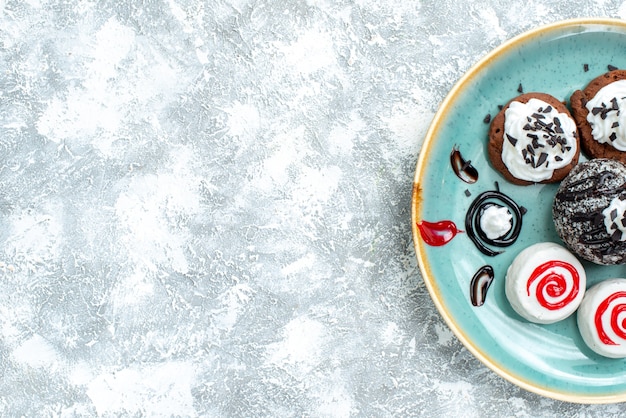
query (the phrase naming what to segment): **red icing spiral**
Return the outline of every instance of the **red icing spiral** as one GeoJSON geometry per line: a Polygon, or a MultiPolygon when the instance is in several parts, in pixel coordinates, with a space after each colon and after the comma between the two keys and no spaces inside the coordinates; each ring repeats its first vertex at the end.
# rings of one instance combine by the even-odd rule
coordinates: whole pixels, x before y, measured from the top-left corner
{"type": "Polygon", "coordinates": [[[599,304],[594,317],[596,329],[601,342],[607,345],[619,345],[607,335],[602,322],[602,317],[607,310],[611,307],[609,324],[611,330],[620,338],[626,340],[626,318],[623,317],[620,324],[620,317],[623,312],[626,312],[626,291],[620,291],[610,295],[599,304]],[[621,298],[625,299],[612,306],[611,305],[614,301],[621,298]]]}
{"type": "Polygon", "coordinates": [[[527,293],[530,297],[532,283],[539,279],[535,292],[538,303],[543,307],[549,310],[557,310],[562,308],[572,302],[578,294],[579,290],[579,274],[575,267],[566,262],[558,260],[551,260],[540,265],[533,271],[527,283],[527,293]],[[560,268],[567,270],[570,274],[573,280],[572,287],[568,293],[566,277],[555,268],[560,268]],[[563,295],[565,296],[554,302],[546,300],[544,294],[546,294],[551,298],[557,298],[563,295]]]}

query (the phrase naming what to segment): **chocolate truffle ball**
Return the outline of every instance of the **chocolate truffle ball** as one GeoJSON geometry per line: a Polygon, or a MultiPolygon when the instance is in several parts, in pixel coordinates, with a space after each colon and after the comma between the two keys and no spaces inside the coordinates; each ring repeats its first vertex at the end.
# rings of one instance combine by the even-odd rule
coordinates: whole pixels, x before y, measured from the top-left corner
{"type": "Polygon", "coordinates": [[[626,263],[626,165],[616,160],[604,159],[596,159],[577,164],[562,182],[555,196],[552,210],[555,227],[558,234],[570,250],[582,258],[597,264],[608,265],[626,263]]]}

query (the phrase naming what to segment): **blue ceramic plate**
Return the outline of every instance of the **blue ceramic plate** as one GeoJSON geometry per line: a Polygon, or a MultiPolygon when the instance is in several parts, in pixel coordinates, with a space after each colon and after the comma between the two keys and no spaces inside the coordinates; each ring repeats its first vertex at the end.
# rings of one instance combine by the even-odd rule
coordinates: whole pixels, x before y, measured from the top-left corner
{"type": "MultiPolygon", "coordinates": [[[[508,182],[490,166],[486,151],[488,124],[483,120],[487,114],[494,116],[501,106],[517,95],[520,84],[524,92],[546,92],[561,100],[568,100],[573,91],[584,87],[590,80],[607,71],[608,65],[626,69],[626,22],[606,19],[579,19],[561,22],[533,30],[512,39],[490,53],[467,72],[454,87],[441,105],[426,136],[416,169],[412,205],[413,235],[417,257],[425,283],[438,310],[455,334],[476,357],[501,376],[526,389],[548,397],[575,402],[602,403],[626,401],[626,360],[604,358],[595,354],[585,346],[577,328],[575,315],[553,325],[537,325],[525,321],[512,310],[505,296],[504,281],[506,270],[517,253],[533,243],[545,241],[561,242],[554,229],[551,214],[551,206],[557,185],[516,186],[508,182]],[[417,228],[417,222],[450,220],[463,230],[467,211],[474,199],[482,192],[495,189],[497,181],[502,192],[527,209],[519,238],[501,254],[491,257],[482,254],[464,232],[442,246],[426,245],[417,228]],[[483,265],[492,265],[495,277],[483,305],[475,308],[470,301],[470,280],[483,265]],[[478,172],[478,181],[472,184],[464,183],[453,171],[450,162],[450,154],[455,145],[478,172]]],[[[626,266],[599,266],[586,263],[588,286],[610,277],[626,277],[626,266]]]]}

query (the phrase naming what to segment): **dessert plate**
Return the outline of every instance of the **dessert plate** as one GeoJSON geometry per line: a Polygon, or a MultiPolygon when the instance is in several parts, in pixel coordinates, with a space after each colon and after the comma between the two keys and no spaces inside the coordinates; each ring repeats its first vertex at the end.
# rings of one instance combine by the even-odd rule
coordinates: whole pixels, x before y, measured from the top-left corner
{"type": "MultiPolygon", "coordinates": [[[[551,207],[557,185],[516,186],[508,182],[490,166],[486,152],[488,115],[495,116],[499,106],[523,92],[547,92],[561,100],[568,100],[573,91],[580,88],[612,66],[626,69],[626,22],[610,19],[577,19],[563,21],[526,32],[504,43],[479,61],[454,86],[436,113],[426,137],[416,167],[412,200],[413,239],[419,266],[432,299],[443,318],[462,343],[482,362],[501,376],[525,389],[551,398],[582,403],[605,403],[626,401],[626,360],[602,358],[586,347],[578,331],[575,315],[552,325],[539,325],[527,322],[514,312],[505,297],[504,282],[506,270],[517,253],[532,244],[545,241],[561,243],[554,229],[551,207]],[[515,202],[522,210],[522,225],[517,238],[512,245],[495,249],[501,253],[489,256],[480,251],[466,230],[465,219],[473,201],[484,192],[497,190],[515,202]],[[491,271],[494,276],[482,306],[472,304],[471,281],[475,275],[485,280],[491,271]]],[[[607,278],[626,277],[626,266],[599,266],[586,263],[587,287],[607,278]]]]}

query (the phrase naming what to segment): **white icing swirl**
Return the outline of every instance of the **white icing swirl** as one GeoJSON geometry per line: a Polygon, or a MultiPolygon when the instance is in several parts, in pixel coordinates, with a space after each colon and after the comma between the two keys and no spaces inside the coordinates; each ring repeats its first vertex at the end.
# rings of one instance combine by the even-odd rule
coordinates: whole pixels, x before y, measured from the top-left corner
{"type": "Polygon", "coordinates": [[[608,206],[602,212],[604,219],[604,223],[607,233],[616,241],[626,241],[626,201],[621,199],[620,197],[615,197],[608,206]]]}
{"type": "Polygon", "coordinates": [[[626,113],[621,110],[626,108],[626,80],[618,80],[603,87],[597,92],[595,96],[586,103],[586,107],[589,111],[587,119],[592,128],[592,136],[597,142],[609,144],[619,151],[626,151],[626,113]]]}
{"type": "Polygon", "coordinates": [[[480,218],[480,227],[485,234],[490,239],[497,239],[502,237],[510,231],[512,227],[512,215],[506,206],[492,205],[485,209],[480,218]]]}
{"type": "Polygon", "coordinates": [[[577,151],[577,142],[575,138],[576,127],[574,121],[569,115],[559,112],[547,103],[533,97],[526,104],[516,101],[511,102],[505,113],[505,129],[502,153],[502,159],[509,172],[518,179],[534,182],[538,182],[550,179],[556,169],[562,168],[570,164],[577,151]]]}

